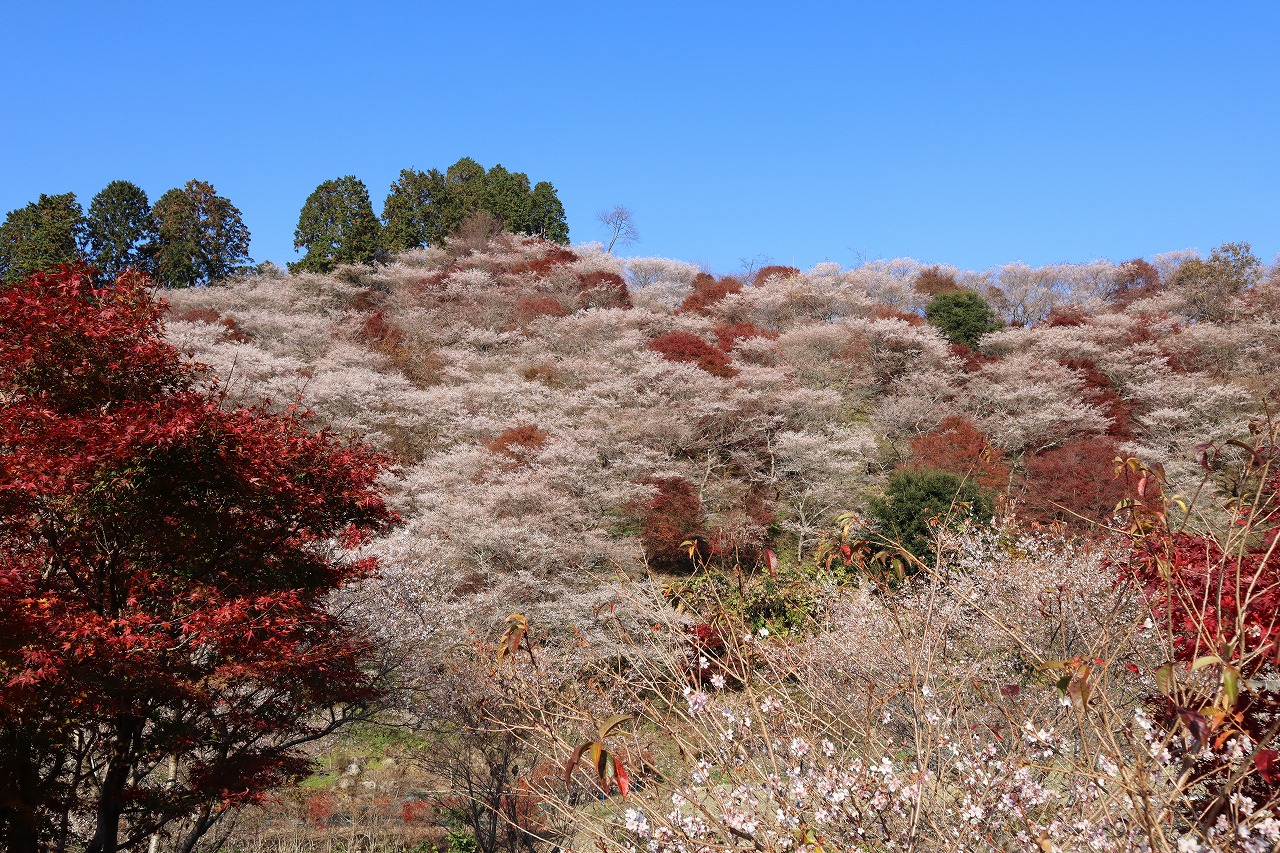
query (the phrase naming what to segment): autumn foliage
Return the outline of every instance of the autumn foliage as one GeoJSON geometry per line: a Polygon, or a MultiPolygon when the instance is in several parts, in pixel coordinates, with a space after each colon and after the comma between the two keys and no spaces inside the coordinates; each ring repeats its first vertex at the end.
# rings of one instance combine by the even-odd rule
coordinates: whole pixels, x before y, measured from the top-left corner
{"type": "Polygon", "coordinates": [[[1115,460],[1121,451],[1117,442],[1109,436],[1091,436],[1074,440],[1024,458],[1025,472],[1017,511],[1020,516],[1033,521],[1077,524],[1106,523],[1114,513],[1117,505],[1126,494],[1126,483],[1115,476],[1115,460]]]}
{"type": "Polygon", "coordinates": [[[666,360],[692,364],[715,376],[732,377],[738,373],[723,350],[712,346],[694,334],[680,331],[674,331],[657,336],[650,342],[649,348],[658,353],[666,360]]]}
{"type": "Polygon", "coordinates": [[[79,846],[95,852],[138,848],[154,832],[191,845],[227,810],[307,771],[298,745],[333,726],[344,708],[366,702],[377,694],[359,634],[324,607],[332,592],[374,571],[374,562],[341,556],[394,521],[374,487],[384,459],[358,444],[308,430],[304,412],[232,407],[196,383],[198,375],[161,336],[162,305],[150,298],[147,280],[127,275],[108,288],[94,289],[88,269],[64,267],[0,291],[0,639],[0,845],[14,852],[79,846]]]}
{"type": "Polygon", "coordinates": [[[579,289],[578,298],[579,306],[585,308],[617,308],[626,309],[632,307],[629,293],[625,281],[616,273],[600,271],[578,274],[579,289]]]}
{"type": "MultiPolygon", "coordinates": [[[[1241,776],[1242,791],[1259,803],[1280,795],[1280,756],[1275,743],[1280,726],[1280,692],[1274,677],[1280,662],[1280,570],[1275,559],[1280,532],[1280,480],[1272,434],[1250,449],[1242,479],[1256,485],[1246,500],[1233,502],[1234,530],[1214,536],[1181,527],[1179,506],[1158,497],[1145,500],[1135,509],[1133,551],[1120,565],[1121,574],[1141,586],[1154,623],[1170,639],[1174,658],[1157,672],[1158,695],[1150,697],[1163,727],[1170,731],[1187,731],[1192,744],[1184,761],[1203,779],[1217,785],[1241,776]],[[1257,746],[1244,768],[1258,772],[1245,776],[1220,749],[1221,743],[1240,733],[1257,746]],[[1211,678],[1196,680],[1196,672],[1208,673],[1211,678]]],[[[1206,443],[1199,454],[1205,470],[1214,471],[1219,448],[1206,443]]],[[[1206,795],[1200,803],[1212,820],[1225,810],[1225,804],[1206,795]]],[[[1159,486],[1159,471],[1144,471],[1144,478],[1159,486]]]]}
{"type": "Polygon", "coordinates": [[[705,518],[701,501],[694,487],[681,477],[650,477],[645,483],[655,488],[653,496],[639,508],[641,513],[642,538],[646,560],[651,568],[657,571],[687,571],[695,565],[684,542],[699,542],[704,535],[705,518]]]}
{"type": "Polygon", "coordinates": [[[706,273],[699,273],[691,282],[692,292],[678,308],[678,312],[706,314],[710,312],[711,307],[728,295],[742,291],[742,283],[731,277],[724,277],[718,280],[706,273]]]}

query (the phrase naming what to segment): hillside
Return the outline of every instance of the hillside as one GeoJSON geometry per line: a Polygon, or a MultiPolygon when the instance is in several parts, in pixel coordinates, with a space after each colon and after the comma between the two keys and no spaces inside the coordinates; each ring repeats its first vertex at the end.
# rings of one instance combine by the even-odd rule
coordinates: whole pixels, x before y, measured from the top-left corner
{"type": "Polygon", "coordinates": [[[94,825],[131,847],[273,851],[649,851],[1006,850],[1271,850],[1280,839],[1280,624],[1278,425],[1271,420],[1280,282],[1240,244],[1140,261],[965,271],[901,260],[803,271],[776,266],[720,277],[674,260],[634,258],[481,230],[374,265],[286,275],[270,268],[214,287],[169,291],[160,303],[147,276],[130,270],[105,287],[86,266],[39,273],[0,294],[0,463],[8,682],[4,783],[29,810],[0,810],[26,851],[48,838],[87,839],[94,825]]]}
{"type": "MultiPolygon", "coordinates": [[[[699,536],[706,557],[752,563],[769,547],[787,564],[800,564],[839,511],[863,512],[896,468],[936,466],[986,483],[1026,522],[1106,521],[1122,493],[1112,479],[1117,455],[1164,466],[1172,491],[1190,491],[1198,479],[1195,445],[1240,436],[1276,387],[1270,356],[1280,344],[1275,280],[1217,305],[1214,321],[1196,316],[1194,293],[1134,279],[1132,266],[1100,262],[1033,269],[1018,264],[978,274],[899,260],[846,269],[825,263],[808,272],[772,267],[738,279],[710,277],[688,264],[660,259],[621,260],[590,246],[571,251],[534,239],[503,236],[491,242],[404,253],[388,266],[343,268],[333,275],[261,275],[221,287],[170,291],[169,336],[181,349],[213,368],[234,400],[299,401],[316,411],[318,424],[362,436],[395,456],[399,467],[388,486],[406,525],[382,546],[393,596],[417,595],[414,604],[491,623],[513,609],[528,609],[549,622],[577,621],[607,595],[599,581],[618,569],[634,575],[647,559],[658,571],[685,571],[679,543],[699,536]],[[938,279],[981,293],[1011,325],[985,336],[978,351],[952,344],[921,316],[938,279]],[[958,430],[979,450],[980,460],[956,452],[958,430]]],[[[1156,259],[1151,271],[1172,282],[1189,252],[1156,259]]]]}

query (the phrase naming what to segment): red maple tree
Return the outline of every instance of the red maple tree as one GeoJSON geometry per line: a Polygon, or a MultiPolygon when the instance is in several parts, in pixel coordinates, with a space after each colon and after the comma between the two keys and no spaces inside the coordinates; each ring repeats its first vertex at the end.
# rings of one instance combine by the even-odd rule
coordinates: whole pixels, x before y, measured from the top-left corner
{"type": "MultiPolygon", "coordinates": [[[[1140,500],[1134,503],[1132,551],[1117,563],[1121,576],[1136,582],[1142,590],[1156,630],[1162,634],[1174,656],[1154,673],[1158,693],[1149,697],[1160,724],[1169,732],[1176,732],[1186,766],[1194,767],[1199,789],[1205,793],[1192,801],[1201,808],[1201,826],[1210,826],[1225,809],[1234,789],[1258,802],[1273,802],[1280,793],[1280,693],[1274,678],[1280,663],[1280,606],[1280,471],[1274,428],[1251,448],[1239,441],[1228,442],[1251,451],[1243,465],[1243,481],[1250,483],[1251,498],[1227,500],[1233,517],[1230,531],[1194,531],[1182,526],[1188,513],[1161,493],[1162,473],[1142,470],[1140,500]],[[1243,756],[1234,757],[1221,745],[1238,734],[1248,738],[1243,756]]],[[[1197,449],[1205,471],[1216,470],[1221,448],[1205,442],[1197,449]]]]}
{"type": "Polygon", "coordinates": [[[162,337],[161,311],[144,278],[127,273],[108,288],[94,288],[89,269],[65,267],[0,291],[0,734],[0,847],[13,851],[78,848],[97,853],[137,848],[153,837],[168,849],[187,851],[227,812],[308,771],[298,745],[334,728],[378,694],[367,647],[353,628],[325,607],[334,591],[374,570],[373,560],[350,559],[348,550],[395,521],[374,487],[385,460],[361,445],[307,430],[305,412],[230,407],[162,337]]]}

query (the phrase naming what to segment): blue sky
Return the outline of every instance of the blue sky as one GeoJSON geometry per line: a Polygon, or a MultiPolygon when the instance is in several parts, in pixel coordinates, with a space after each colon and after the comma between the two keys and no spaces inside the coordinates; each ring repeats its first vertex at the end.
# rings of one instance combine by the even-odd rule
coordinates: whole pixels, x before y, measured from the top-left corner
{"type": "Polygon", "coordinates": [[[401,167],[444,168],[464,155],[556,184],[576,242],[603,237],[593,214],[618,202],[632,208],[643,239],[629,252],[686,259],[728,272],[753,256],[796,265],[901,256],[977,269],[1018,259],[1031,263],[1131,257],[1247,239],[1266,262],[1280,251],[1280,3],[806,3],[790,9],[779,3],[241,3],[4,2],[1,40],[0,213],[49,193],[74,191],[85,205],[111,179],[132,179],[154,198],[193,177],[210,181],[242,210],[256,260],[292,261],[292,231],[306,195],[322,180],[353,173],[368,184],[377,210],[401,167]]]}

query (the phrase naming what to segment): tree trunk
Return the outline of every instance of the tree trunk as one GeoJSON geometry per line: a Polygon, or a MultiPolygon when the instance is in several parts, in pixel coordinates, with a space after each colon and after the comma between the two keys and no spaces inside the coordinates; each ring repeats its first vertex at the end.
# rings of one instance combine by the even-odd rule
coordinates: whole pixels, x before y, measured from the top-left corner
{"type": "Polygon", "coordinates": [[[87,847],[85,853],[119,853],[119,838],[120,822],[124,807],[124,791],[128,781],[134,744],[143,727],[143,721],[135,717],[121,716],[116,719],[117,737],[101,788],[94,836],[87,847]]]}
{"type": "Polygon", "coordinates": [[[9,789],[0,791],[0,846],[9,853],[39,853],[39,827],[37,815],[39,778],[25,746],[21,741],[21,736],[6,730],[7,752],[13,757],[10,766],[0,768],[0,785],[9,789]]]}

